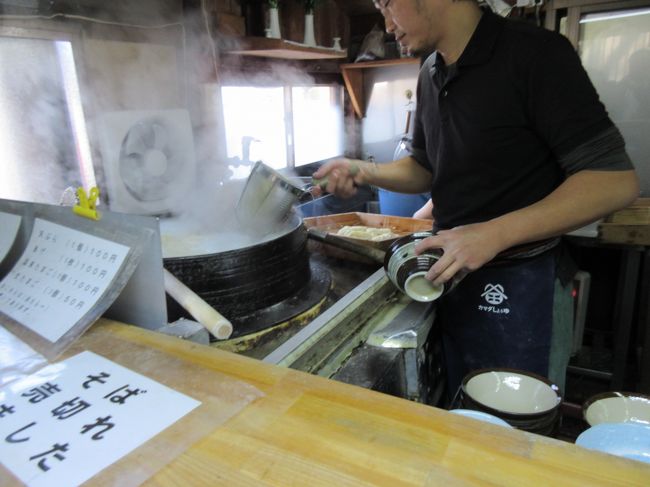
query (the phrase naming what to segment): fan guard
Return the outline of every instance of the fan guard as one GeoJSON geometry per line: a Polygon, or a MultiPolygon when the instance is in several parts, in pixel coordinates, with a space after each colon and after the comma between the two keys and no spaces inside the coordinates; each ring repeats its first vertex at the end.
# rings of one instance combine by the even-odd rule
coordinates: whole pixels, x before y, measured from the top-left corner
{"type": "Polygon", "coordinates": [[[115,112],[104,115],[102,130],[103,134],[102,155],[104,163],[111,210],[143,214],[162,214],[172,212],[176,204],[194,182],[195,168],[193,140],[189,116],[186,110],[167,110],[152,112],[115,112]]]}

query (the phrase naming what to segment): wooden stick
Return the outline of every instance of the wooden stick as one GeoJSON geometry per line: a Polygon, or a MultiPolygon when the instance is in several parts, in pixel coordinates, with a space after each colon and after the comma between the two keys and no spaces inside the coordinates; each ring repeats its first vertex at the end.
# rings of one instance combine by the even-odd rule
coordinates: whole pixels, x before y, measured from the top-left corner
{"type": "Polygon", "coordinates": [[[166,292],[176,301],[195,319],[209,331],[213,335],[218,339],[222,340],[230,337],[232,333],[233,329],[231,322],[224,317],[172,274],[167,269],[163,269],[164,273],[164,284],[166,292]]]}

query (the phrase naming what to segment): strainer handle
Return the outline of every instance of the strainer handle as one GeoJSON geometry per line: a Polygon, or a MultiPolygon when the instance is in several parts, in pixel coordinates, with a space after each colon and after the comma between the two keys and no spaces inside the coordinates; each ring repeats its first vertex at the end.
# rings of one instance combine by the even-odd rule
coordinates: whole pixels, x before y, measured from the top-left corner
{"type": "MultiPolygon", "coordinates": [[[[312,182],[313,186],[317,186],[321,188],[321,190],[325,191],[327,186],[329,182],[329,176],[325,176],[321,178],[312,178],[312,182]]],[[[354,163],[350,163],[349,173],[353,178],[359,173],[360,169],[358,165],[354,163]]]]}

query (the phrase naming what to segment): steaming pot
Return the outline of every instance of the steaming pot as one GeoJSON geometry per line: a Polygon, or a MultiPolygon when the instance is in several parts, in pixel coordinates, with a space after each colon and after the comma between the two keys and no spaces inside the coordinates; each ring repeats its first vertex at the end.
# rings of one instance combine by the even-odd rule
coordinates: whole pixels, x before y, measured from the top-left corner
{"type": "MultiPolygon", "coordinates": [[[[293,213],[274,233],[261,238],[244,240],[240,247],[223,250],[217,247],[210,248],[209,243],[229,238],[219,232],[203,235],[199,242],[193,235],[182,232],[182,227],[175,229],[173,238],[187,245],[183,252],[168,253],[165,249],[165,239],[169,239],[169,234],[163,236],[163,248],[164,266],[181,281],[232,322],[234,327],[233,337],[248,334],[259,330],[251,329],[251,320],[246,318],[258,310],[271,306],[295,295],[308,284],[311,278],[311,272],[307,247],[307,232],[298,216],[293,213]]],[[[167,302],[170,315],[183,312],[171,301],[167,302]]]]}

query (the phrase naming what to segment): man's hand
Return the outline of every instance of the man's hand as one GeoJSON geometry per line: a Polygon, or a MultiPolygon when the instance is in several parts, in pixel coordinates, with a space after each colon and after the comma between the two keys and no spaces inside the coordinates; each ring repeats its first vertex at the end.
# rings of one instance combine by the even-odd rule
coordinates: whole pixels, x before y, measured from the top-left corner
{"type": "Polygon", "coordinates": [[[315,197],[322,195],[324,186],[326,191],[340,197],[348,198],[356,194],[357,190],[357,186],[369,183],[374,164],[359,160],[345,159],[336,159],[326,163],[322,166],[313,174],[314,183],[316,186],[311,190],[315,197]],[[326,180],[322,182],[318,182],[322,179],[326,180]]]}
{"type": "Polygon", "coordinates": [[[432,281],[434,285],[442,284],[450,280],[458,273],[465,273],[476,270],[491,260],[504,249],[504,243],[495,227],[488,223],[476,223],[438,232],[436,235],[427,238],[418,243],[415,250],[418,255],[429,249],[439,248],[444,252],[441,258],[430,268],[425,277],[432,281]]]}

